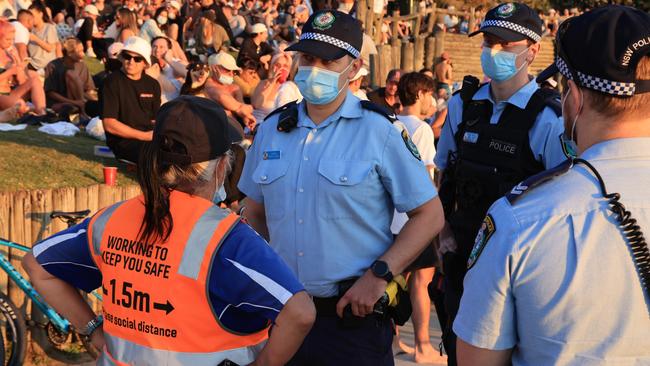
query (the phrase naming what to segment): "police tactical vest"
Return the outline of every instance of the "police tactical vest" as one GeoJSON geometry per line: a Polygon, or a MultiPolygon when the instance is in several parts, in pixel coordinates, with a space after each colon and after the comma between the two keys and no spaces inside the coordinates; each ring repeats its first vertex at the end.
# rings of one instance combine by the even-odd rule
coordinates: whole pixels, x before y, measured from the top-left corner
{"type": "Polygon", "coordinates": [[[170,196],[170,207],[174,223],[172,233],[166,242],[146,245],[137,239],[145,209],[142,196],[115,204],[99,212],[91,220],[87,234],[91,253],[102,275],[105,348],[96,365],[193,365],[216,365],[227,359],[240,364],[251,364],[266,341],[268,327],[248,335],[231,331],[221,324],[218,314],[214,314],[208,289],[210,273],[219,246],[239,221],[239,217],[215,206],[209,201],[173,190],[170,196]]]}
{"type": "Polygon", "coordinates": [[[445,175],[450,174],[441,187],[441,195],[452,195],[451,199],[443,199],[446,214],[454,232],[464,231],[463,235],[457,235],[460,253],[468,255],[479,227],[490,206],[498,199],[511,190],[514,186],[528,177],[545,170],[544,165],[535,158],[530,146],[529,133],[539,115],[546,106],[551,107],[559,117],[561,112],[557,93],[546,89],[538,89],[531,97],[524,110],[508,103],[496,125],[489,122],[493,112],[491,101],[484,100],[471,100],[475,92],[463,94],[463,116],[457,132],[454,136],[457,148],[450,165],[451,169],[446,169],[445,175]],[[466,237],[470,240],[458,240],[458,237],[466,237]]]}

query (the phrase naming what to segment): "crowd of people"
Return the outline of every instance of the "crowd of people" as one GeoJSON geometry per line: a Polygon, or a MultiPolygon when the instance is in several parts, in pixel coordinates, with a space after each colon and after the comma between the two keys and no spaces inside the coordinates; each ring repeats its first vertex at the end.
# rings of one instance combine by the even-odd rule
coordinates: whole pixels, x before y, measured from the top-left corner
{"type": "MultiPolygon", "coordinates": [[[[40,119],[76,115],[80,124],[99,114],[108,145],[117,158],[136,166],[143,196],[100,210],[93,218],[41,242],[23,262],[39,292],[103,351],[99,364],[206,364],[371,365],[392,365],[394,352],[412,353],[416,363],[444,362],[469,365],[581,363],[580,359],[650,361],[649,326],[644,295],[649,254],[639,227],[647,223],[647,200],[634,184],[615,175],[632,161],[647,172],[648,113],[650,24],[647,14],[631,8],[612,6],[562,18],[553,13],[546,18],[524,4],[506,3],[475,14],[476,25],[449,13],[437,21],[439,30],[484,37],[481,64],[486,80],[467,77],[456,94],[451,56],[444,51],[433,69],[388,71],[383,88],[367,90],[368,58],[376,48],[355,16],[355,2],[341,2],[335,11],[304,0],[221,0],[90,3],[81,0],[68,4],[34,2],[16,12],[16,21],[0,20],[0,64],[0,107],[40,119]],[[74,289],[92,290],[113,281],[149,289],[151,298],[175,304],[170,314],[143,313],[114,300],[104,302],[104,317],[94,315],[74,289]],[[611,314],[593,304],[597,292],[592,286],[603,260],[584,263],[596,253],[587,244],[608,251],[599,234],[617,243],[617,276],[597,281],[612,294],[630,298],[630,315],[600,324],[588,338],[588,324],[611,314]],[[559,54],[556,64],[536,78],[528,73],[546,34],[555,35],[559,54]],[[112,322],[114,318],[139,319],[175,331],[179,339],[162,338],[112,322]],[[115,254],[169,267],[172,274],[159,276],[106,260],[115,254]],[[442,328],[446,357],[439,356],[428,334],[432,299],[442,328]],[[605,192],[603,177],[629,196],[642,220],[632,222],[618,198],[605,192]],[[415,337],[413,348],[394,336],[412,313],[415,337]],[[92,76],[83,59],[100,59],[105,71],[92,76]],[[115,245],[116,237],[147,248],[142,254],[115,245]],[[606,204],[593,203],[599,195],[596,179],[618,218],[611,218],[606,204]],[[608,174],[577,172],[577,164],[596,169],[580,155],[608,174]],[[620,156],[621,166],[600,161],[608,152],[620,156]],[[554,74],[563,75],[561,103],[554,74]],[[614,220],[626,227],[622,236],[614,220]],[[557,181],[535,188],[563,173],[557,181]],[[630,238],[631,259],[624,236],[630,238]]],[[[398,26],[401,37],[410,37],[407,23],[398,26]]],[[[649,181],[646,173],[635,176],[641,186],[649,181]]]]}

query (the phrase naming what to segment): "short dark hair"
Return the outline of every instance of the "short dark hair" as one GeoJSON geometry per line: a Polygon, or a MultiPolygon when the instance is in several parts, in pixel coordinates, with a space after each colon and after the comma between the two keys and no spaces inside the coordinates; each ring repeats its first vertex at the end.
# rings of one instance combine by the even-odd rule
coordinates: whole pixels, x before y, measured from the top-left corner
{"type": "Polygon", "coordinates": [[[419,72],[413,72],[402,75],[399,82],[397,91],[401,102],[404,106],[410,106],[415,104],[418,98],[418,93],[423,92],[425,93],[434,91],[434,82],[432,78],[419,72]]]}

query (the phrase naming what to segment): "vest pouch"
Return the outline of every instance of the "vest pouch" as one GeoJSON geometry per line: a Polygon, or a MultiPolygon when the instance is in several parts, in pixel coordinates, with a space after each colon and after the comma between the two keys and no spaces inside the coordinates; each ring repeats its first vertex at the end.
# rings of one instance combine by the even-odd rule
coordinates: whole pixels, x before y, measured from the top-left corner
{"type": "Polygon", "coordinates": [[[460,160],[456,169],[455,179],[456,187],[456,202],[459,210],[469,210],[482,212],[483,216],[499,194],[500,181],[498,168],[492,166],[479,164],[466,160],[460,160]]]}

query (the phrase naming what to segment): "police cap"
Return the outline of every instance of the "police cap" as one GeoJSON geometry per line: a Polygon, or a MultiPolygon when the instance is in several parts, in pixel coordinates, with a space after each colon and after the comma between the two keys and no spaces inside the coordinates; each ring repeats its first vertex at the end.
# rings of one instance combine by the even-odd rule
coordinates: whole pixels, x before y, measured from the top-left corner
{"type": "Polygon", "coordinates": [[[618,97],[626,97],[650,91],[650,80],[636,80],[636,72],[637,64],[643,56],[650,55],[650,15],[638,9],[616,5],[612,5],[596,9],[566,20],[560,25],[556,37],[558,55],[554,63],[540,74],[536,80],[544,80],[559,72],[565,77],[572,80],[580,86],[618,97]]]}
{"type": "Polygon", "coordinates": [[[336,10],[322,10],[311,15],[303,27],[300,39],[297,43],[290,46],[285,50],[290,51],[298,51],[315,56],[324,60],[335,60],[341,58],[347,54],[356,59],[360,56],[363,38],[363,34],[360,23],[350,15],[336,10]]]}
{"type": "Polygon", "coordinates": [[[529,39],[537,43],[542,39],[542,21],[538,14],[532,9],[526,5],[521,3],[505,3],[492,8],[487,14],[479,30],[470,34],[469,38],[481,33],[487,33],[509,42],[517,42],[525,39],[529,39]]]}

